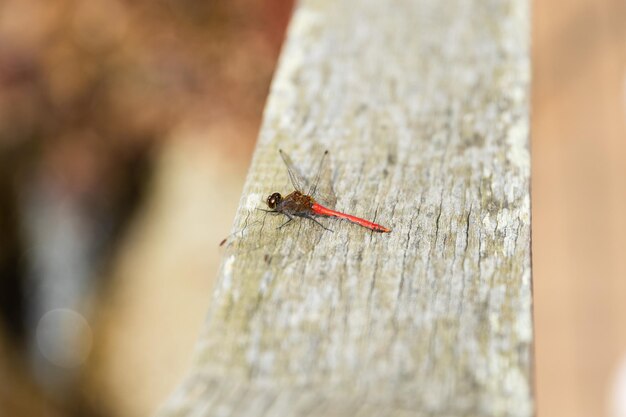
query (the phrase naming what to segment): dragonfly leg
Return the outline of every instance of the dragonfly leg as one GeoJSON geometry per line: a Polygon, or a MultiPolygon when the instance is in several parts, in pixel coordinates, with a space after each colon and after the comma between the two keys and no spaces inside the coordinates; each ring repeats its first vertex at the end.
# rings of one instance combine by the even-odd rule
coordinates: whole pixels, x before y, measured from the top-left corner
{"type": "Polygon", "coordinates": [[[290,223],[294,218],[294,217],[286,213],[282,213],[285,214],[289,219],[278,227],[278,231],[279,230],[283,227],[290,223]]]}
{"type": "Polygon", "coordinates": [[[269,210],[257,207],[254,209],[268,213],[276,214],[280,214],[281,213],[275,210],[269,210]]]}
{"type": "Polygon", "coordinates": [[[330,232],[333,232],[333,230],[328,228],[316,219],[310,215],[303,215],[302,217],[309,219],[316,223],[321,227],[326,230],[330,232]]]}

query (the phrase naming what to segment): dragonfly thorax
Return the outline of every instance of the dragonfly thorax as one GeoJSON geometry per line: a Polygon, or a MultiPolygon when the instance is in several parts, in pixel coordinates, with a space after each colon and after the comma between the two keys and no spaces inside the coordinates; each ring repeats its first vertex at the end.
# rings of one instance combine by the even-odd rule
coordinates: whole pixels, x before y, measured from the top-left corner
{"type": "Polygon", "coordinates": [[[315,203],[315,200],[310,196],[302,193],[296,190],[284,197],[277,193],[271,194],[267,199],[266,203],[272,210],[286,214],[297,215],[310,212],[311,209],[315,203]]]}

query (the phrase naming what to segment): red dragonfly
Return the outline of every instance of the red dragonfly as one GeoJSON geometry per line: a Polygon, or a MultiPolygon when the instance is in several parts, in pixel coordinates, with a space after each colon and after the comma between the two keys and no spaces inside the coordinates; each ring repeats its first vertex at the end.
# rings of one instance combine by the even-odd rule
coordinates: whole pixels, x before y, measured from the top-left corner
{"type": "Polygon", "coordinates": [[[299,174],[293,163],[287,154],[281,150],[279,150],[281,156],[288,170],[288,174],[295,191],[284,197],[280,193],[276,192],[268,196],[266,202],[271,210],[263,210],[265,211],[283,214],[289,219],[278,228],[281,228],[289,223],[296,217],[300,217],[309,219],[315,222],[326,230],[330,230],[313,217],[318,216],[334,217],[344,219],[376,232],[387,233],[392,230],[370,221],[351,215],[330,209],[320,204],[312,197],[316,192],[322,166],[329,151],[326,150],[319,165],[318,173],[308,193],[303,192],[303,186],[307,183],[299,174]]]}

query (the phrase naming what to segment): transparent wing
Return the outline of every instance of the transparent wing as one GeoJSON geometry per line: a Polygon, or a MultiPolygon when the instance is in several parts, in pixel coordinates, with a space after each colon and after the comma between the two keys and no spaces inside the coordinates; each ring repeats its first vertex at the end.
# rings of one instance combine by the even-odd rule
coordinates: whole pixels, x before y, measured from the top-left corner
{"type": "Polygon", "coordinates": [[[309,190],[309,194],[319,203],[329,208],[334,208],[336,201],[336,196],[333,189],[332,172],[329,165],[329,152],[327,149],[322,156],[318,164],[315,176],[310,184],[309,190]]]}
{"type": "Polygon", "coordinates": [[[281,149],[279,152],[287,168],[289,177],[294,189],[298,191],[303,192],[307,182],[298,170],[289,156],[281,149]]]}
{"type": "Polygon", "coordinates": [[[325,162],[327,158],[329,152],[330,151],[326,150],[321,158],[317,168],[317,172],[315,177],[314,178],[309,190],[308,189],[309,195],[312,195],[316,193],[318,186],[320,182],[320,179],[322,175],[322,170],[327,167],[325,167],[325,162]]]}
{"type": "Polygon", "coordinates": [[[303,193],[311,196],[321,204],[329,208],[334,208],[336,201],[336,197],[332,185],[331,171],[328,162],[328,156],[329,152],[325,151],[320,161],[316,167],[317,171],[311,181],[301,173],[287,154],[283,151],[279,150],[281,156],[287,168],[290,179],[295,189],[303,193]]]}

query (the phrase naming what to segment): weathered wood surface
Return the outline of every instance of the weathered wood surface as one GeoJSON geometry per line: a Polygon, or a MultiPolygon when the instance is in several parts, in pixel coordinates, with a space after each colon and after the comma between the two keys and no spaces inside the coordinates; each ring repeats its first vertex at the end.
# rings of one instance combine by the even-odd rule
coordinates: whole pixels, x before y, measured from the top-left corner
{"type": "Polygon", "coordinates": [[[267,105],[262,130],[235,223],[237,233],[226,252],[205,329],[190,375],[159,413],[164,416],[529,416],[533,414],[531,359],[532,334],[531,303],[528,95],[529,73],[529,15],[528,0],[424,0],[385,2],[376,0],[304,1],[297,7],[267,105]],[[306,170],[311,170],[325,148],[330,150],[338,208],[374,220],[394,229],[391,234],[376,234],[346,222],[326,221],[333,234],[304,219],[277,231],[283,219],[256,211],[270,192],[292,190],[277,149],[283,148],[306,170]]]}

